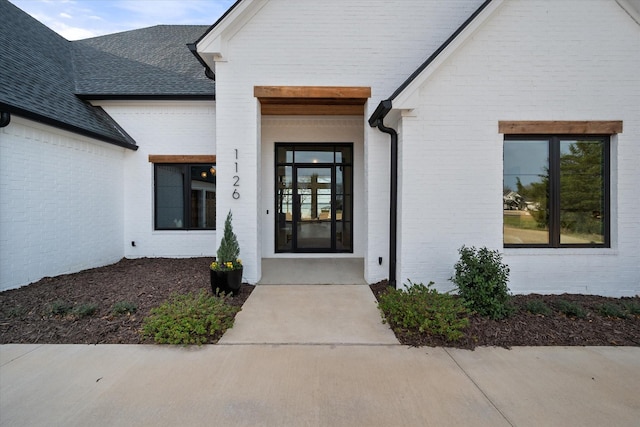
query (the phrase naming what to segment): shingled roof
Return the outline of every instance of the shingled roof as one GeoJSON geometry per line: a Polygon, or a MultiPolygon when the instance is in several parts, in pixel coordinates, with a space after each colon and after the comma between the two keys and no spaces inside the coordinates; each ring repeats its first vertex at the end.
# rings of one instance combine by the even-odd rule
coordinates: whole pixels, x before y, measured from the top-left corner
{"type": "Polygon", "coordinates": [[[214,82],[205,77],[202,67],[186,46],[187,42],[197,39],[209,26],[191,25],[160,25],[151,27],[73,42],[77,94],[88,99],[111,98],[142,98],[149,97],[214,99],[214,82]]]}
{"type": "Polygon", "coordinates": [[[39,122],[128,148],[136,149],[135,141],[101,108],[92,106],[86,100],[111,98],[109,99],[214,99],[214,82],[205,77],[202,68],[185,45],[206,30],[207,26],[158,26],[74,42],[68,41],[5,0],[0,0],[0,16],[4,17],[0,30],[0,82],[0,112],[7,112],[39,122]]]}

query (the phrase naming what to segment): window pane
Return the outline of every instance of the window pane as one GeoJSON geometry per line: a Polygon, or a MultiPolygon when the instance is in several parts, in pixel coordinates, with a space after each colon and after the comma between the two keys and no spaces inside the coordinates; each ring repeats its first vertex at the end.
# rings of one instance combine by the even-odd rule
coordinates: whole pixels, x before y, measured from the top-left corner
{"type": "Polygon", "coordinates": [[[548,209],[549,189],[549,142],[545,140],[539,141],[504,141],[504,148],[503,215],[504,227],[504,244],[549,244],[549,213],[548,209]]]}
{"type": "Polygon", "coordinates": [[[277,148],[277,162],[281,164],[282,163],[292,163],[293,161],[293,148],[291,147],[287,147],[283,146],[277,148]]]}
{"type": "Polygon", "coordinates": [[[292,246],[292,235],[293,205],[293,184],[292,167],[277,167],[277,194],[276,198],[277,222],[277,250],[282,251],[291,250],[292,246]]]}
{"type": "Polygon", "coordinates": [[[156,228],[181,228],[185,227],[184,210],[184,195],[183,191],[184,187],[184,181],[183,170],[180,166],[164,165],[156,165],[156,228]]]}
{"type": "Polygon", "coordinates": [[[603,141],[592,140],[588,141],[560,141],[560,244],[599,244],[604,243],[604,145],[603,141]]]}
{"type": "Polygon", "coordinates": [[[334,152],[332,147],[327,147],[309,146],[307,147],[297,147],[295,154],[295,163],[334,163],[334,152]]]}
{"type": "Polygon", "coordinates": [[[214,165],[199,165],[195,166],[191,166],[191,187],[190,228],[215,228],[215,222],[216,178],[214,165]]]}

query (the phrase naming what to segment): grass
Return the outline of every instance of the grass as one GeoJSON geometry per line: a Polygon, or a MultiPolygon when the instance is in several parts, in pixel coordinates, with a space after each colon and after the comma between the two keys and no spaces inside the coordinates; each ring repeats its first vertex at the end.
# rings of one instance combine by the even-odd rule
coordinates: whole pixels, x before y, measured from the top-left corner
{"type": "Polygon", "coordinates": [[[506,226],[521,229],[538,230],[542,229],[531,215],[527,213],[519,213],[523,211],[506,211],[503,215],[503,224],[506,226]]]}

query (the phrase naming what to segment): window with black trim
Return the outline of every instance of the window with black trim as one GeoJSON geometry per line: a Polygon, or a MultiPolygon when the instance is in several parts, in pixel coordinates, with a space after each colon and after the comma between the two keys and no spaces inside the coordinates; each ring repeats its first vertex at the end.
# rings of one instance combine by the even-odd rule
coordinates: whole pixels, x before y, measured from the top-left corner
{"type": "Polygon", "coordinates": [[[503,211],[503,241],[505,247],[610,247],[610,136],[545,136],[507,135],[504,140],[503,211]]]}
{"type": "Polygon", "coordinates": [[[215,164],[159,164],[154,164],[154,229],[159,230],[178,230],[215,229],[216,223],[216,173],[215,164]]]}

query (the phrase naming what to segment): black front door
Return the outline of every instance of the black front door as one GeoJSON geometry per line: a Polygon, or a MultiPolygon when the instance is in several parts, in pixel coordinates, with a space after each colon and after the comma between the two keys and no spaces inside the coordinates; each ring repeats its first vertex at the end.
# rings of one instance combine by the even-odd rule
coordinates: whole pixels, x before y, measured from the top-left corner
{"type": "Polygon", "coordinates": [[[276,233],[276,252],[352,252],[352,144],[320,144],[308,145],[276,144],[276,210],[277,214],[276,233]]]}

